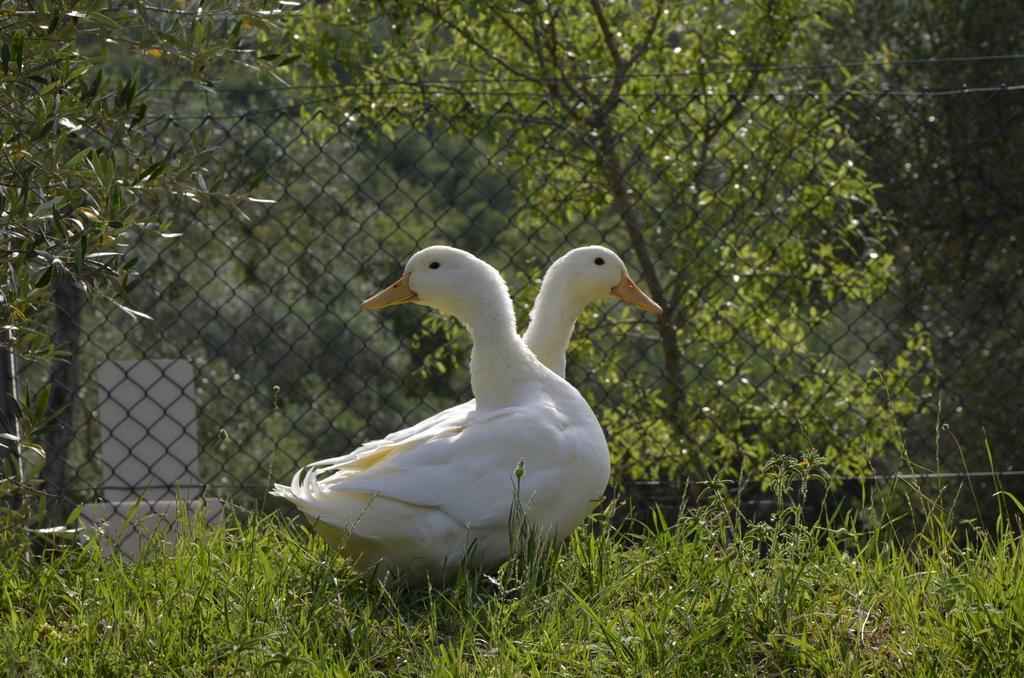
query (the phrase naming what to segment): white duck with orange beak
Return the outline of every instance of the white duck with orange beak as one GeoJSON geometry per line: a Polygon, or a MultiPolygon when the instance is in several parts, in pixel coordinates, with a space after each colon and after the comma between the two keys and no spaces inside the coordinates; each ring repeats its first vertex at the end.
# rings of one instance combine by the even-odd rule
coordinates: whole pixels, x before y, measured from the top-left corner
{"type": "Polygon", "coordinates": [[[516,333],[513,309],[505,282],[494,268],[465,251],[436,245],[412,256],[401,279],[362,304],[373,309],[409,302],[424,304],[453,315],[470,329],[474,340],[470,369],[475,400],[449,409],[414,426],[362,446],[351,454],[310,464],[295,475],[291,485],[277,485],[272,493],[294,502],[326,540],[337,545],[366,574],[396,573],[412,582],[444,580],[463,563],[488,567],[509,555],[509,518],[517,485],[515,469],[522,459],[526,472],[518,482],[519,499],[527,519],[545,538],[562,539],[582,522],[602,496],[610,473],[608,449],[600,425],[580,393],[563,379],[566,349],[577,316],[589,302],[611,293],[654,313],[661,310],[631,281],[619,257],[604,247],[577,248],[554,263],[544,278],[525,340],[516,333]]]}

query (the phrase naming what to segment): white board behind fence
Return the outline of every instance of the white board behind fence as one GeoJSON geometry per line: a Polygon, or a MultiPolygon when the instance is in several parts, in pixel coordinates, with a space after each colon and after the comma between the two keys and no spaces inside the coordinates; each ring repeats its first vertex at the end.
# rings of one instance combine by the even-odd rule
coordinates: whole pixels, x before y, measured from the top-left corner
{"type": "Polygon", "coordinates": [[[103,495],[107,501],[134,500],[143,495],[147,501],[172,499],[179,495],[188,501],[200,495],[201,485],[198,475],[198,448],[194,378],[192,365],[185,359],[148,359],[142,360],[104,362],[98,370],[100,424],[102,432],[103,495]]]}

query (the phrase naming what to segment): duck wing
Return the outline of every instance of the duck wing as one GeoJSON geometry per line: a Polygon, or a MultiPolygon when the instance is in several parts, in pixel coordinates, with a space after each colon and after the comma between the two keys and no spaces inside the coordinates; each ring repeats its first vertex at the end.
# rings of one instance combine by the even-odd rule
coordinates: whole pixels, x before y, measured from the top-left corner
{"type": "Polygon", "coordinates": [[[356,493],[436,509],[461,525],[470,528],[490,528],[507,524],[517,484],[515,472],[521,459],[525,464],[525,474],[518,484],[523,507],[557,498],[567,477],[572,477],[573,466],[583,462],[577,448],[581,447],[567,421],[550,405],[501,409],[475,415],[461,422],[423,432],[398,444],[380,447],[360,460],[358,467],[350,466],[317,478],[318,489],[325,494],[356,493]]]}

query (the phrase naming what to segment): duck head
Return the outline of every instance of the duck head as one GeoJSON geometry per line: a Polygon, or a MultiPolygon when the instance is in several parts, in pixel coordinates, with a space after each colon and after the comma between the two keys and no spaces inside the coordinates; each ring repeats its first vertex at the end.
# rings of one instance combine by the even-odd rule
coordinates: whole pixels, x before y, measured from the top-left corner
{"type": "Polygon", "coordinates": [[[465,321],[473,316],[475,310],[489,306],[511,306],[506,285],[499,273],[491,266],[466,251],[446,246],[432,246],[419,251],[411,257],[406,266],[404,274],[398,281],[363,302],[360,306],[365,309],[378,309],[409,302],[430,306],[465,321]]]}
{"type": "Polygon", "coordinates": [[[553,284],[562,288],[564,294],[571,295],[579,308],[599,299],[612,295],[643,310],[657,314],[662,314],[662,308],[639,288],[627,273],[625,265],[621,258],[609,249],[601,246],[588,246],[571,250],[553,263],[545,277],[544,284],[553,284]]]}

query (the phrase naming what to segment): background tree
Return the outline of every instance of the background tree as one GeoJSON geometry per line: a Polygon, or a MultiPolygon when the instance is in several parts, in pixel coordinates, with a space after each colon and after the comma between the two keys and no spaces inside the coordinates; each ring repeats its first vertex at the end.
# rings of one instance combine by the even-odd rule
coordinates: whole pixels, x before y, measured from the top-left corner
{"type": "Polygon", "coordinates": [[[886,248],[887,226],[879,214],[861,150],[838,119],[839,107],[822,79],[794,78],[779,66],[808,59],[825,29],[824,13],[848,9],[845,4],[783,0],[747,5],[672,3],[382,3],[371,11],[344,3],[309,8],[296,30],[319,78],[358,85],[345,92],[372,112],[365,125],[392,135],[411,108],[497,150],[497,164],[510,173],[521,206],[497,248],[520,257],[491,257],[531,281],[538,271],[524,265],[523,254],[533,254],[542,266],[571,244],[603,240],[629,256],[648,291],[667,311],[655,321],[633,321],[627,311],[612,311],[613,331],[606,339],[578,342],[576,358],[590,369],[569,372],[599,406],[621,472],[646,477],[686,472],[697,476],[762,460],[772,448],[819,447],[842,472],[860,472],[895,439],[895,422],[886,407],[904,415],[918,408],[912,381],[927,360],[928,340],[916,330],[886,355],[863,350],[840,361],[849,309],[871,303],[891,280],[893,260],[886,248]],[[643,355],[656,355],[658,369],[644,369],[643,355]]]}
{"type": "MultiPolygon", "coordinates": [[[[875,193],[893,230],[890,247],[900,267],[890,294],[878,308],[879,316],[898,328],[921,322],[933,337],[935,367],[942,381],[922,394],[936,410],[941,395],[941,418],[957,433],[971,468],[988,468],[988,443],[998,469],[1019,465],[1016,442],[1023,434],[1020,413],[1024,407],[1019,346],[1024,345],[1024,243],[1022,235],[1024,156],[1018,152],[1024,132],[1019,86],[1024,80],[1024,4],[1007,0],[984,3],[935,3],[913,0],[886,2],[871,0],[856,3],[853,13],[835,15],[818,49],[820,61],[856,63],[848,72],[856,86],[879,93],[847,105],[844,116],[869,159],[868,169],[874,176],[892,176],[875,193]],[[908,112],[926,125],[906,124],[908,112]]],[[[935,415],[919,419],[911,432],[915,446],[933,452],[935,415]]],[[[949,467],[963,464],[956,442],[944,434],[939,453],[949,467]]]]}
{"type": "Polygon", "coordinates": [[[362,111],[337,107],[312,115],[308,89],[270,89],[235,71],[214,94],[195,87],[153,93],[149,107],[168,113],[146,127],[152,143],[161,150],[200,139],[203,147],[214,149],[205,164],[224,193],[249,196],[248,201],[179,201],[164,212],[169,230],[181,237],[135,240],[131,251],[143,276],[126,299],[154,319],[143,324],[90,307],[82,316],[81,387],[64,493],[72,501],[91,498],[104,479],[99,461],[102,444],[93,375],[101,362],[159,356],[189,358],[195,366],[201,475],[211,492],[240,501],[264,502],[268,482],[285,478],[302,462],[344,453],[370,436],[447,406],[464,392],[469,382],[461,370],[447,372],[455,357],[442,347],[443,332],[406,342],[422,325],[414,316],[395,315],[398,332],[383,331],[373,314],[358,311],[358,301],[376,289],[397,263],[380,257],[381,238],[407,253],[422,242],[461,238],[468,248],[486,249],[508,223],[503,214],[515,209],[506,181],[478,171],[482,150],[411,119],[398,139],[370,139],[358,121],[362,111]],[[438,358],[418,361],[423,352],[438,358]]]}
{"type": "Polygon", "coordinates": [[[135,240],[163,234],[163,207],[178,199],[213,200],[215,187],[204,175],[207,151],[199,138],[176,148],[156,150],[146,130],[149,90],[157,78],[175,72],[208,85],[226,61],[265,71],[288,60],[269,51],[278,34],[280,12],[274,3],[246,2],[105,3],[87,0],[0,4],[0,272],[4,334],[0,348],[24,362],[49,358],[53,366],[46,387],[7,405],[0,496],[23,492],[40,468],[50,492],[59,491],[64,480],[65,451],[74,427],[74,397],[78,389],[78,334],[84,298],[109,301],[131,316],[142,316],[117,300],[136,283],[129,247],[135,240]]]}

